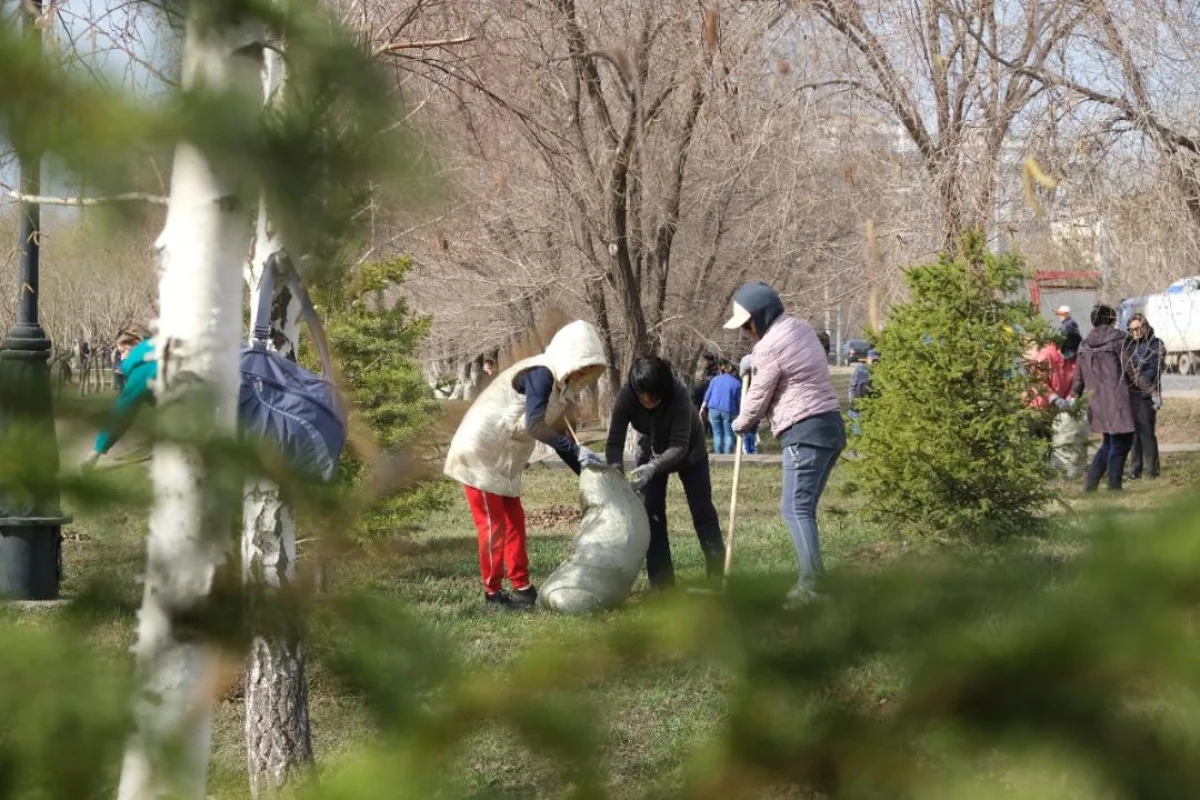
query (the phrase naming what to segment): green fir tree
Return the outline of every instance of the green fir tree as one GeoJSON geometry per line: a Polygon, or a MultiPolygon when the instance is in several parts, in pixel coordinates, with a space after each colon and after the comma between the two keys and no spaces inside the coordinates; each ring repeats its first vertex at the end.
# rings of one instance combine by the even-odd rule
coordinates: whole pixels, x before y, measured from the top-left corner
{"type": "MultiPolygon", "coordinates": [[[[383,450],[395,452],[429,428],[437,405],[414,357],[429,329],[430,318],[414,315],[399,290],[412,267],[409,258],[404,257],[389,261],[371,262],[323,287],[318,294],[330,347],[341,369],[343,382],[354,408],[383,450]]],[[[387,496],[365,513],[358,522],[354,534],[372,539],[393,535],[406,529],[418,515],[438,507],[444,499],[444,490],[436,484],[387,496]]],[[[355,485],[367,477],[364,463],[348,453],[342,460],[341,481],[355,485]]]]}
{"type": "Polygon", "coordinates": [[[873,368],[872,396],[861,402],[861,429],[851,445],[858,455],[854,470],[867,496],[871,515],[885,523],[937,538],[993,540],[1034,528],[1051,494],[1047,482],[1047,444],[1033,433],[1038,415],[1025,408],[1024,399],[1037,379],[1023,366],[1025,346],[1045,336],[1046,327],[1029,301],[1019,298],[1024,271],[1019,255],[988,253],[982,233],[964,235],[957,254],[943,254],[936,263],[911,267],[905,277],[911,299],[893,308],[877,341],[883,359],[873,368]]]}

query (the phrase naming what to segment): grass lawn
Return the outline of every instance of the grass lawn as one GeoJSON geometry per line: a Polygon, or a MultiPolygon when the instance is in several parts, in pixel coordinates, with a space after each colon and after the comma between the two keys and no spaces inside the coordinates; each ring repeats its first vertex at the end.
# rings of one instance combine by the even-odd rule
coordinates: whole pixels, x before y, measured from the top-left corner
{"type": "Polygon", "coordinates": [[[1157,433],[1161,443],[1193,443],[1200,442],[1200,400],[1184,398],[1167,397],[1157,417],[1157,433]]]}
{"type": "MultiPolygon", "coordinates": [[[[526,653],[531,641],[562,640],[605,632],[616,615],[638,616],[652,613],[643,576],[623,611],[583,619],[560,617],[543,612],[520,614],[488,612],[483,606],[476,561],[475,533],[462,496],[454,493],[448,509],[428,519],[408,546],[387,545],[340,560],[330,579],[337,586],[355,586],[404,601],[451,643],[469,670],[493,671],[526,653]]],[[[679,786],[702,743],[721,718],[727,700],[725,675],[704,662],[683,660],[642,666],[595,682],[587,691],[604,716],[606,760],[602,767],[616,794],[649,794],[679,786]]],[[[123,611],[101,621],[92,634],[96,648],[121,664],[128,663],[144,553],[145,518],[112,508],[100,513],[80,513],[68,531],[65,557],[66,593],[77,592],[85,579],[103,575],[122,587],[123,611]]],[[[1054,535],[1017,545],[1051,553],[1070,554],[1085,546],[1089,520],[1096,514],[1117,515],[1135,525],[1147,511],[1194,487],[1200,475],[1200,455],[1167,456],[1162,480],[1132,484],[1122,496],[1084,497],[1076,485],[1064,485],[1054,535]]],[[[742,478],[734,571],[740,575],[777,576],[782,588],[793,572],[795,556],[778,510],[781,476],[778,466],[747,467],[742,478]]],[[[467,790],[521,796],[561,795],[564,785],[549,763],[529,753],[504,732],[489,728],[475,732],[459,757],[460,778],[467,790]]],[[[837,470],[822,508],[823,549],[827,569],[878,564],[922,554],[919,548],[861,520],[861,497],[847,494],[843,470],[837,470]]],[[[575,477],[567,470],[533,466],[527,474],[524,500],[530,522],[530,559],[535,582],[545,578],[564,556],[578,521],[575,477]]],[[[326,766],[374,736],[369,712],[360,698],[342,689],[318,650],[310,667],[312,724],[318,761],[326,766]]],[[[217,708],[210,797],[246,797],[241,701],[230,697],[217,708]]],[[[698,581],[704,569],[677,480],[672,482],[669,507],[675,568],[682,582],[698,581]]],[[[883,664],[867,664],[841,689],[851,701],[882,705],[901,690],[895,672],[883,664]]],[[[715,469],[713,490],[724,523],[728,510],[731,470],[715,469]]],[[[29,625],[51,625],[55,614],[28,615],[29,625]]],[[[136,467],[129,473],[145,481],[136,467]]]]}

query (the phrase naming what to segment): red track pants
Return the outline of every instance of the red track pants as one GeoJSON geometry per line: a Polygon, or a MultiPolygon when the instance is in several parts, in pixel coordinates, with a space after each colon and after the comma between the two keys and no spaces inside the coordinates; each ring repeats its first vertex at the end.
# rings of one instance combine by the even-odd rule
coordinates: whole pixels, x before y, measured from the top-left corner
{"type": "Polygon", "coordinates": [[[470,486],[465,486],[467,498],[477,530],[481,573],[485,591],[490,594],[500,591],[506,573],[514,591],[530,587],[526,546],[526,531],[525,514],[519,497],[507,497],[482,491],[470,486]]]}

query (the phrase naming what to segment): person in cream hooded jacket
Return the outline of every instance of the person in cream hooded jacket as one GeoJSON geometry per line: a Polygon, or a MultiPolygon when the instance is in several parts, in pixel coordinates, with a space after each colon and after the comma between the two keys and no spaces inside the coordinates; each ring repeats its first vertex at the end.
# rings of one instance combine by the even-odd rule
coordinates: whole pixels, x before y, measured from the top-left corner
{"type": "Polygon", "coordinates": [[[607,365],[598,331],[586,321],[575,321],[560,329],[541,355],[520,361],[498,374],[471,406],[451,442],[444,469],[445,474],[464,486],[478,533],[480,566],[487,601],[508,607],[532,607],[538,595],[529,580],[524,509],[520,500],[522,474],[539,440],[550,446],[578,474],[582,463],[604,463],[601,457],[554,429],[569,405],[587,388],[599,379],[607,365]],[[502,590],[502,579],[507,576],[513,590],[511,595],[502,590]]]}

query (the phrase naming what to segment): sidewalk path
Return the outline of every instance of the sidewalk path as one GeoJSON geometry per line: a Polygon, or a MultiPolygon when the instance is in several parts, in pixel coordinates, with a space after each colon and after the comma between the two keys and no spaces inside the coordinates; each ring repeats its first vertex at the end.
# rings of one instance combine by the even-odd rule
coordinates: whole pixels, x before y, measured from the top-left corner
{"type": "MultiPolygon", "coordinates": [[[[765,454],[743,455],[741,463],[745,466],[780,465],[782,460],[779,453],[765,454]]],[[[1188,443],[1164,443],[1159,445],[1160,453],[1183,453],[1200,452],[1200,442],[1190,442],[1188,443]]],[[[530,466],[539,465],[555,468],[566,466],[556,455],[552,455],[530,462],[530,466]]],[[[732,467],[735,456],[710,454],[709,460],[711,466],[732,467]]],[[[627,468],[633,468],[632,456],[627,455],[625,463],[627,468]]],[[[845,453],[846,457],[854,458],[852,453],[845,453]]]]}

